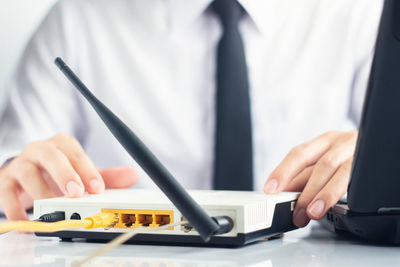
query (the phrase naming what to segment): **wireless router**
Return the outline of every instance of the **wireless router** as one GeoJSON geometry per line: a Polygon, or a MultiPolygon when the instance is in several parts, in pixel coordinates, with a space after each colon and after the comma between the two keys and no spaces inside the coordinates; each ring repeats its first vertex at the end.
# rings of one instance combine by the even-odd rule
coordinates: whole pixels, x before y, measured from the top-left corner
{"type": "Polygon", "coordinates": [[[296,228],[292,223],[292,216],[298,193],[282,193],[275,195],[266,195],[262,193],[243,191],[186,191],[142,142],[125,124],[91,93],[83,83],[61,59],[57,58],[55,62],[58,67],[89,102],[115,137],[126,150],[136,161],[163,192],[146,190],[106,190],[102,195],[89,195],[79,199],[58,198],[39,200],[34,201],[34,216],[38,218],[45,214],[53,212],[62,212],[66,219],[79,219],[97,213],[112,213],[118,218],[118,222],[104,229],[65,230],[53,233],[35,233],[40,236],[56,236],[63,239],[82,238],[94,240],[111,240],[121,233],[129,231],[139,226],[154,228],[181,221],[186,221],[190,223],[180,226],[172,227],[155,232],[149,232],[138,234],[132,237],[128,242],[175,243],[185,243],[239,246],[289,231],[296,228]]]}
{"type": "MultiPolygon", "coordinates": [[[[173,205],[163,193],[155,190],[127,189],[116,189],[114,190],[106,190],[104,194],[98,195],[91,195],[81,198],[56,198],[35,201],[34,210],[35,219],[45,214],[57,211],[64,211],[66,219],[87,217],[93,214],[104,212],[118,214],[119,221],[112,229],[98,229],[66,230],[61,232],[40,234],[47,236],[56,236],[66,239],[74,238],[101,239],[113,239],[119,234],[139,226],[158,227],[163,225],[186,220],[184,215],[173,205]]],[[[209,244],[239,246],[294,229],[291,216],[298,193],[284,193],[277,195],[266,195],[262,193],[243,191],[199,191],[188,191],[190,196],[202,207],[210,217],[227,216],[233,220],[233,227],[229,232],[211,237],[209,244]]],[[[190,243],[204,243],[195,229],[189,225],[170,227],[165,230],[134,235],[134,241],[149,242],[190,243]]]]}

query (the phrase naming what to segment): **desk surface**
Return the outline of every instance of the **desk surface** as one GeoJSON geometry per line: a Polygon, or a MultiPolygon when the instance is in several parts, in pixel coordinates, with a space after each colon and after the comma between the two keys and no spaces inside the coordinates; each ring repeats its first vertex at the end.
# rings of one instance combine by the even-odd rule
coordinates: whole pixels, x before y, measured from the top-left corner
{"type": "MultiPolygon", "coordinates": [[[[102,266],[178,267],[228,266],[226,267],[245,266],[257,267],[262,266],[355,266],[400,266],[400,247],[381,246],[362,243],[358,240],[341,237],[329,232],[317,223],[314,222],[306,228],[290,232],[280,239],[259,242],[245,247],[231,249],[223,248],[209,248],[166,246],[134,245],[124,245],[93,261],[85,266],[102,266]]],[[[29,234],[7,233],[0,236],[0,266],[69,266],[78,259],[91,253],[100,246],[100,244],[79,242],[61,242],[56,238],[40,238],[29,234]]]]}

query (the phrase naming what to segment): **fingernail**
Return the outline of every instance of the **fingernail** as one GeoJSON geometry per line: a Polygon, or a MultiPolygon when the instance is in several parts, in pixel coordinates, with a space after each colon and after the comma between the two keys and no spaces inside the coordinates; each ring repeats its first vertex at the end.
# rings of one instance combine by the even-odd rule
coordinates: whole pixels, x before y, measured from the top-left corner
{"type": "Polygon", "coordinates": [[[317,200],[317,201],[313,203],[311,207],[309,209],[309,213],[313,216],[317,218],[318,218],[323,215],[322,214],[324,210],[325,206],[325,204],[323,200],[317,200]]]}
{"type": "Polygon", "coordinates": [[[77,183],[73,181],[71,181],[66,184],[66,190],[68,194],[68,196],[72,197],[76,197],[82,195],[83,193],[83,188],[77,183]]]}
{"type": "Polygon", "coordinates": [[[306,210],[303,208],[298,209],[300,210],[295,210],[294,214],[293,215],[293,224],[298,227],[303,227],[307,225],[309,221],[309,218],[307,217],[306,210]]]}
{"type": "Polygon", "coordinates": [[[89,183],[90,186],[92,190],[99,193],[103,191],[104,190],[104,186],[100,181],[96,179],[92,179],[89,183]]]}
{"type": "Polygon", "coordinates": [[[275,192],[278,186],[278,183],[276,179],[272,179],[270,180],[266,183],[266,184],[264,188],[265,193],[267,194],[271,194],[275,192]]]}

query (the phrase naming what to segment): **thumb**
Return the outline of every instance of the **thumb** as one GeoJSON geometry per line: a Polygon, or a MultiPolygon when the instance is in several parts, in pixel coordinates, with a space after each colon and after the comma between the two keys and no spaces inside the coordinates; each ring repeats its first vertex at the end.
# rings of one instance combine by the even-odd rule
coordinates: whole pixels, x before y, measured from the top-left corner
{"type": "Polygon", "coordinates": [[[106,188],[126,188],[130,187],[136,183],[139,179],[139,173],[135,168],[131,167],[113,167],[115,168],[110,168],[102,170],[100,172],[104,181],[106,188]]]}

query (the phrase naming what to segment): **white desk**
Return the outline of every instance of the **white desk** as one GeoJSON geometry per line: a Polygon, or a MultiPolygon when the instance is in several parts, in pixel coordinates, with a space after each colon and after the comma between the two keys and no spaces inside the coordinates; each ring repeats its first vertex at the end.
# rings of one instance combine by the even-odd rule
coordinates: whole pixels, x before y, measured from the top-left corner
{"type": "MultiPolygon", "coordinates": [[[[170,246],[124,245],[85,266],[108,266],[161,267],[186,267],[225,266],[229,267],[244,266],[256,267],[261,266],[368,266],[400,266],[400,247],[380,246],[362,243],[356,240],[345,239],[332,234],[315,222],[306,228],[288,233],[281,239],[259,242],[255,244],[240,248],[207,248],[170,246]]],[[[94,251],[101,244],[73,242],[61,242],[56,238],[39,238],[29,234],[7,233],[0,236],[0,266],[69,266],[78,259],[94,251]]]]}

